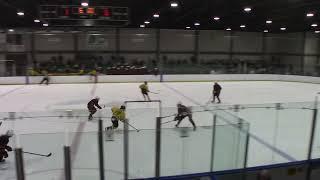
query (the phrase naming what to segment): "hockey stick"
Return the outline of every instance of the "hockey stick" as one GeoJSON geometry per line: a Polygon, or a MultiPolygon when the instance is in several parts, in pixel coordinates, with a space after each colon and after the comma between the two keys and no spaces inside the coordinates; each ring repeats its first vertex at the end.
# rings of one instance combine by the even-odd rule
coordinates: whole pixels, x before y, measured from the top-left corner
{"type": "Polygon", "coordinates": [[[170,121],[168,121],[160,124],[166,124],[174,121],[176,120],[172,120],[170,121]]]}
{"type": "Polygon", "coordinates": [[[160,94],[158,93],[149,91],[149,93],[156,94],[160,94]]]}
{"type": "Polygon", "coordinates": [[[136,128],[129,123],[125,121],[122,123],[126,123],[127,124],[138,132],[140,131],[140,130],[136,128]]]}
{"type": "Polygon", "coordinates": [[[169,115],[161,117],[162,118],[166,118],[176,116],[178,114],[171,114],[173,115],[169,115]]]}
{"type": "MultiPolygon", "coordinates": [[[[177,116],[177,114],[171,114],[173,115],[169,115],[161,117],[161,118],[165,119],[164,118],[174,117],[172,116],[177,116]]],[[[198,111],[192,111],[192,113],[202,112],[206,112],[211,110],[200,110],[198,111]]]]}
{"type": "Polygon", "coordinates": [[[52,154],[53,153],[45,154],[47,155],[43,154],[39,154],[37,153],[27,152],[23,151],[23,153],[28,154],[40,156],[46,157],[50,157],[52,154]]]}
{"type": "Polygon", "coordinates": [[[213,100],[213,95],[211,95],[209,99],[206,104],[206,105],[210,104],[213,100]]]}

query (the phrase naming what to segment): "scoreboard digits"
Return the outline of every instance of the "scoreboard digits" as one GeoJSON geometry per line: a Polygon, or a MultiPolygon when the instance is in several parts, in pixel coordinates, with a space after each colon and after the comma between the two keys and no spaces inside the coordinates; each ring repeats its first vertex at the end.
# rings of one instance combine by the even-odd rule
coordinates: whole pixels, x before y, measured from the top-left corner
{"type": "Polygon", "coordinates": [[[62,7],[58,12],[57,14],[57,18],[76,18],[95,19],[101,19],[110,18],[111,16],[110,8],[108,7],[98,8],[90,7],[86,8],[82,7],[71,7],[73,8],[67,7],[62,7]]]}
{"type": "Polygon", "coordinates": [[[74,6],[47,5],[40,6],[40,17],[48,22],[52,25],[61,26],[88,26],[82,22],[92,22],[88,24],[92,26],[116,26],[127,25],[129,18],[128,7],[99,6],[87,7],[78,6],[74,6]]]}

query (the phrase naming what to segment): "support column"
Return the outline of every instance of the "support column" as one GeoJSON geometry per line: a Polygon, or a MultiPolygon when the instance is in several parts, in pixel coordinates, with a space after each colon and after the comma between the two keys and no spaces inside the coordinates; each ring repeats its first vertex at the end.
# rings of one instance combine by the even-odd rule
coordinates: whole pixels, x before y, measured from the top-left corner
{"type": "Polygon", "coordinates": [[[161,163],[161,123],[162,117],[157,117],[156,122],[156,142],[155,159],[156,159],[155,164],[155,177],[158,178],[159,178],[161,174],[160,175],[161,163]]]}
{"type": "Polygon", "coordinates": [[[314,64],[316,73],[319,77],[320,73],[320,72],[317,71],[319,70],[318,66],[320,63],[320,36],[319,35],[315,35],[317,36],[317,46],[318,46],[317,50],[318,50],[316,54],[317,54],[316,60],[316,64],[315,65],[314,64]]]}
{"type": "Polygon", "coordinates": [[[29,84],[30,82],[29,75],[29,71],[28,71],[30,64],[33,68],[33,61],[36,60],[35,51],[35,35],[33,31],[30,36],[30,48],[31,48],[30,50],[31,54],[30,52],[31,58],[31,62],[28,61],[27,63],[26,76],[26,84],[29,84]]]}
{"type": "Polygon", "coordinates": [[[262,33],[262,50],[261,48],[262,52],[262,60],[265,60],[266,58],[266,41],[267,33],[262,33]]]}
{"type": "MultiPolygon", "coordinates": [[[[249,132],[246,132],[246,139],[245,150],[244,157],[243,168],[244,168],[246,169],[248,165],[248,159],[249,147],[249,143],[250,139],[249,132]]],[[[243,127],[243,120],[241,123],[241,129],[242,133],[244,132],[243,127]]]]}
{"type": "Polygon", "coordinates": [[[15,159],[16,171],[17,177],[16,175],[17,180],[25,180],[24,164],[23,159],[23,152],[22,148],[16,148],[15,151],[15,159]]]}
{"type": "Polygon", "coordinates": [[[318,34],[317,37],[317,47],[318,45],[317,51],[318,49],[317,56],[317,60],[316,65],[320,64],[320,37],[318,34]]]}
{"type": "Polygon", "coordinates": [[[214,114],[213,121],[212,135],[211,148],[211,156],[210,171],[213,172],[214,170],[214,165],[215,155],[214,157],[215,151],[215,142],[216,130],[217,120],[217,116],[218,115],[214,114]]]}
{"type": "Polygon", "coordinates": [[[65,176],[65,180],[72,180],[71,164],[71,157],[70,150],[70,146],[64,146],[64,168],[65,176]]]}
{"type": "Polygon", "coordinates": [[[195,35],[194,40],[194,57],[196,60],[198,65],[199,63],[200,65],[199,53],[200,55],[199,48],[199,40],[200,32],[199,30],[195,30],[194,37],[195,35]]]}
{"type": "MultiPolygon", "coordinates": [[[[234,33],[232,30],[229,34],[230,39],[229,50],[229,61],[232,61],[233,57],[234,42],[233,37],[234,37],[234,33]]],[[[239,70],[238,71],[240,70],[241,71],[237,73],[241,73],[243,70],[242,64],[243,63],[239,62],[241,64],[238,64],[238,68],[239,66],[241,67],[237,69],[239,70]]]]}
{"type": "Polygon", "coordinates": [[[120,55],[120,29],[118,28],[116,28],[116,38],[115,42],[116,48],[115,46],[116,50],[116,54],[115,52],[116,56],[115,54],[117,61],[119,59],[120,55]]]}
{"type": "Polygon", "coordinates": [[[75,55],[75,57],[78,57],[79,49],[79,37],[80,33],[74,33],[72,34],[73,38],[73,44],[74,48],[73,48],[75,55]]]}
{"type": "Polygon", "coordinates": [[[312,121],[310,137],[309,141],[308,158],[307,156],[308,163],[306,176],[306,180],[310,180],[311,179],[312,165],[312,156],[314,145],[314,144],[316,129],[317,118],[318,110],[317,105],[318,107],[318,98],[316,97],[315,101],[315,105],[313,111],[312,121]]]}
{"type": "Polygon", "coordinates": [[[156,29],[156,61],[158,64],[158,69],[160,77],[160,82],[163,82],[163,63],[161,58],[160,45],[160,39],[161,41],[160,34],[160,29],[156,29]]]}
{"type": "Polygon", "coordinates": [[[300,71],[302,74],[303,76],[305,73],[305,55],[306,39],[306,32],[303,32],[302,45],[303,46],[302,49],[303,50],[302,55],[300,58],[300,71]]]}
{"type": "Polygon", "coordinates": [[[31,34],[31,58],[33,62],[35,59],[35,35],[33,31],[31,34]]]}
{"type": "Polygon", "coordinates": [[[105,171],[104,164],[104,152],[103,135],[103,122],[101,118],[99,119],[98,130],[98,142],[99,158],[99,168],[100,176],[100,180],[105,180],[105,176],[104,171],[105,171]]]}
{"type": "Polygon", "coordinates": [[[123,122],[124,128],[123,143],[124,147],[123,145],[124,150],[123,148],[124,156],[124,180],[127,180],[128,179],[129,171],[129,126],[128,128],[129,119],[124,120],[128,122],[128,123],[124,123],[123,122]]]}
{"type": "Polygon", "coordinates": [[[246,138],[245,152],[244,156],[245,156],[244,158],[243,167],[245,171],[243,172],[242,176],[242,180],[246,180],[247,178],[247,171],[248,161],[249,145],[250,137],[248,132],[247,131],[246,138]]]}
{"type": "Polygon", "coordinates": [[[234,44],[234,33],[232,30],[229,34],[230,35],[230,39],[229,52],[229,56],[230,54],[229,59],[230,60],[232,60],[233,56],[234,44]]]}

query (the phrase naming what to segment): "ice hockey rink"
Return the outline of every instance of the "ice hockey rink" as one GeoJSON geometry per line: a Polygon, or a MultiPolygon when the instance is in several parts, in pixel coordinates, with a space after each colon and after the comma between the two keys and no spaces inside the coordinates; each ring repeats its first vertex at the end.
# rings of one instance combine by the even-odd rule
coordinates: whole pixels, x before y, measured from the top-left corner
{"type": "MultiPolygon", "coordinates": [[[[16,120],[4,120],[0,128],[0,133],[4,133],[11,128],[20,136],[20,143],[25,151],[49,153],[54,153],[50,158],[38,157],[24,154],[27,179],[60,179],[63,172],[63,154],[62,147],[67,140],[74,148],[73,166],[80,179],[98,179],[98,173],[97,145],[95,132],[97,128],[97,120],[87,121],[87,115],[86,104],[91,98],[99,96],[101,105],[106,106],[94,115],[104,117],[104,126],[112,125],[109,118],[111,114],[110,108],[114,105],[120,105],[125,101],[139,101],[143,100],[138,87],[140,83],[100,83],[96,84],[53,84],[48,86],[44,85],[0,85],[1,118],[8,117],[8,112],[16,112],[16,120]],[[64,116],[71,111],[77,117],[69,118],[64,116]],[[65,138],[64,132],[71,132],[70,138],[65,138]],[[73,132],[86,132],[81,135],[73,132]],[[44,162],[48,167],[43,167],[44,162]]],[[[308,83],[267,81],[230,81],[228,82],[219,82],[223,89],[221,95],[222,104],[212,104],[208,102],[211,96],[213,82],[149,83],[150,90],[159,94],[149,94],[152,100],[162,100],[162,117],[176,112],[176,105],[178,101],[186,105],[201,109],[207,107],[216,107],[240,104],[251,105],[282,103],[293,104],[297,102],[305,103],[306,107],[310,107],[310,102],[314,101],[320,89],[320,85],[308,83]]],[[[237,116],[241,117],[250,124],[250,134],[255,138],[250,143],[250,149],[249,166],[262,165],[264,161],[268,163],[285,162],[304,159],[308,149],[300,149],[308,144],[312,111],[306,110],[301,113],[293,108],[283,115],[283,119],[276,123],[270,120],[274,114],[267,110],[263,112],[257,110],[248,112],[233,112],[237,116]],[[277,139],[272,138],[275,126],[281,129],[277,135],[282,137],[277,139]],[[264,152],[271,157],[260,157],[264,152]],[[293,132],[300,132],[295,137],[293,132]],[[274,143],[279,145],[274,147],[274,143]]],[[[154,152],[154,136],[148,135],[148,131],[152,132],[155,127],[156,118],[159,114],[158,103],[130,103],[127,107],[128,111],[127,117],[132,125],[145,131],[141,134],[137,133],[131,138],[131,142],[135,148],[131,151],[130,178],[153,177],[153,159],[145,162],[135,162],[142,156],[152,156],[154,152]],[[140,140],[135,142],[135,137],[140,140]]],[[[106,141],[105,147],[107,163],[106,168],[107,179],[121,179],[122,175],[123,162],[122,133],[114,133],[115,141],[110,142],[106,141]]],[[[6,180],[15,179],[14,161],[14,154],[10,153],[7,163],[0,164],[0,180],[6,180]]],[[[197,131],[202,131],[201,126],[212,126],[212,112],[194,113],[194,121],[199,127],[197,131]]],[[[193,167],[185,167],[183,172],[169,172],[165,175],[173,175],[177,173],[188,173],[188,169],[203,171],[201,164],[208,165],[203,161],[207,158],[206,154],[198,154],[199,164],[195,162],[193,167]]],[[[188,145],[189,153],[200,147],[206,148],[205,138],[202,142],[195,142],[194,146],[188,145]]],[[[174,128],[175,122],[164,124],[162,128],[174,128]]],[[[182,122],[181,127],[192,127],[187,119],[182,122]]],[[[119,129],[123,129],[121,123],[119,129]]],[[[13,147],[14,139],[11,143],[13,147]]]]}

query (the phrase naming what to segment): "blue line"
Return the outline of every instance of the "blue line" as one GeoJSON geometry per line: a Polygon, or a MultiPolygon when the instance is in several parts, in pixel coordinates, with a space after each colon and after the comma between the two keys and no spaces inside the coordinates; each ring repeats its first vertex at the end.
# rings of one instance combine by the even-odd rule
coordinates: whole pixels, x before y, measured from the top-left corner
{"type": "MultiPolygon", "coordinates": [[[[268,148],[277,153],[284,158],[291,162],[293,161],[297,161],[296,159],[283,151],[275,147],[263,140],[257,136],[249,132],[244,131],[241,129],[239,130],[245,133],[248,133],[250,137],[254,139],[264,145],[268,148]]],[[[163,84],[163,85],[180,95],[193,102],[193,103],[198,105],[206,110],[207,110],[207,106],[204,106],[202,105],[198,102],[185,95],[181,92],[173,88],[166,84],[163,84]]],[[[229,121],[224,119],[224,121],[228,123],[229,124],[233,124],[229,121]]],[[[236,115],[234,115],[226,111],[225,112],[234,116],[236,115]]],[[[213,113],[209,111],[210,113],[215,114],[213,113]]],[[[238,116],[237,118],[239,118],[238,116]]]]}

